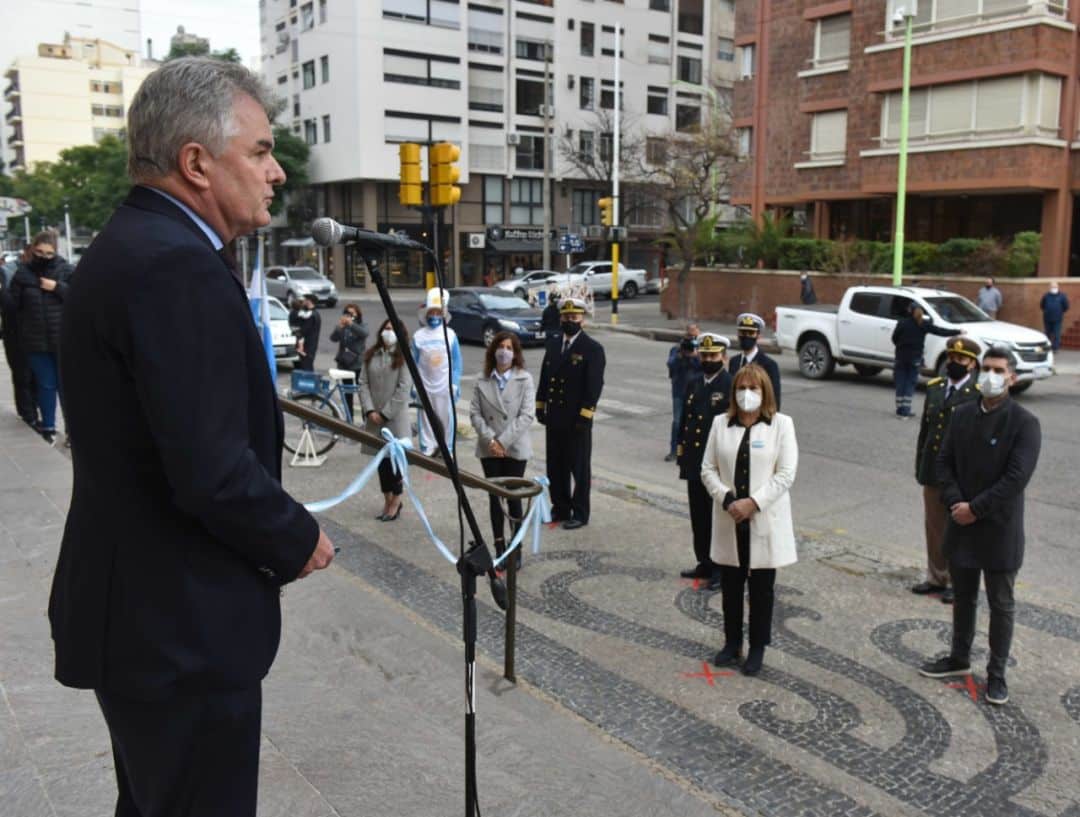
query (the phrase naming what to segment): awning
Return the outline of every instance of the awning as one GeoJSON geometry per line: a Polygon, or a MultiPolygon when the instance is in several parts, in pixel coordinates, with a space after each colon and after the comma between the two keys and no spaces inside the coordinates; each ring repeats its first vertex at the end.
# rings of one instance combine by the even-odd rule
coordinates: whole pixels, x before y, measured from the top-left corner
{"type": "Polygon", "coordinates": [[[522,254],[538,253],[542,252],[542,242],[531,240],[504,239],[499,241],[488,240],[486,250],[488,253],[522,254]]]}
{"type": "Polygon", "coordinates": [[[313,238],[309,236],[310,237],[292,238],[282,241],[280,246],[285,247],[303,247],[305,248],[313,246],[315,242],[313,238]]]}

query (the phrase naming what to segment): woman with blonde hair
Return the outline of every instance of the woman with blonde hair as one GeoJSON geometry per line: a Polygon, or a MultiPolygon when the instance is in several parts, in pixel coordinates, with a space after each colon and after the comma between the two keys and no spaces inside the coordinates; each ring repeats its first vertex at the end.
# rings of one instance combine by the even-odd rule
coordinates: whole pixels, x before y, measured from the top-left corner
{"type": "Polygon", "coordinates": [[[728,413],[714,418],[702,464],[701,479],[713,501],[711,560],[720,566],[725,643],[712,662],[718,667],[733,664],[740,660],[743,636],[743,587],[749,584],[749,651],[741,671],[747,675],[756,675],[762,667],[764,651],[770,641],[776,569],[794,563],[797,559],[789,491],[797,472],[798,450],[792,418],[778,411],[770,379],[763,368],[751,363],[735,373],[728,413]]]}

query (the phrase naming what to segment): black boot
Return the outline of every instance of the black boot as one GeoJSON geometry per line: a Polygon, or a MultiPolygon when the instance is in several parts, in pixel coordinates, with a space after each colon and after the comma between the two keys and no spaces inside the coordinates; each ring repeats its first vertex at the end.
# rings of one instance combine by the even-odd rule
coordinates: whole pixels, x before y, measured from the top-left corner
{"type": "Polygon", "coordinates": [[[719,667],[729,666],[737,663],[741,657],[741,644],[735,643],[727,643],[720,652],[717,653],[712,660],[713,665],[719,667]]]}

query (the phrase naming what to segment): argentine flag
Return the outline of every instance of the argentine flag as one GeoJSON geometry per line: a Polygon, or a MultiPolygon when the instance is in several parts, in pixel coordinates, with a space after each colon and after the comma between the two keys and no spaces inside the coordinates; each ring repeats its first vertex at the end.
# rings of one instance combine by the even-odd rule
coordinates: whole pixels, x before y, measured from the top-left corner
{"type": "Polygon", "coordinates": [[[263,343],[272,379],[276,387],[277,373],[270,318],[270,308],[263,266],[263,245],[259,240],[255,265],[249,286],[248,293],[249,300],[255,324],[263,343]]]}

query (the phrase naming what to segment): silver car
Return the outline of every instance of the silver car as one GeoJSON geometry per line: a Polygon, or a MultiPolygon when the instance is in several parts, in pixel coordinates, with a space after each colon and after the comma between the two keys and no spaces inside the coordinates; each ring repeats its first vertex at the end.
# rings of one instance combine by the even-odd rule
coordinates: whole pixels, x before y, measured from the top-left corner
{"type": "Polygon", "coordinates": [[[291,307],[295,300],[301,297],[310,295],[316,302],[317,306],[335,306],[338,299],[338,293],[334,284],[312,267],[302,266],[274,266],[267,269],[267,292],[291,307]]]}

